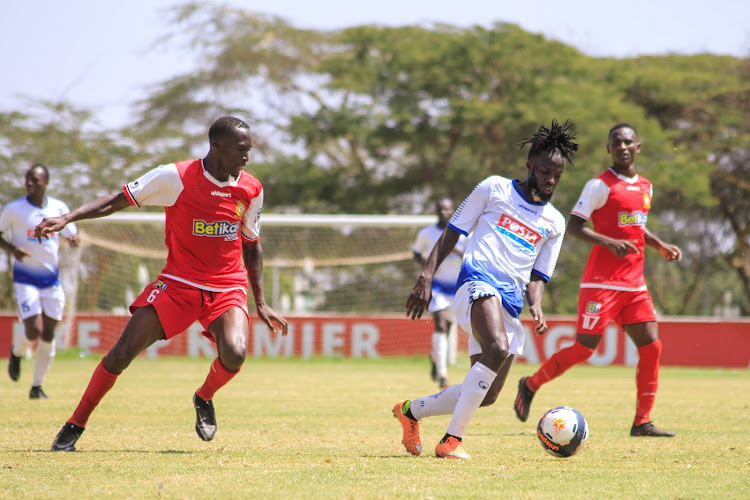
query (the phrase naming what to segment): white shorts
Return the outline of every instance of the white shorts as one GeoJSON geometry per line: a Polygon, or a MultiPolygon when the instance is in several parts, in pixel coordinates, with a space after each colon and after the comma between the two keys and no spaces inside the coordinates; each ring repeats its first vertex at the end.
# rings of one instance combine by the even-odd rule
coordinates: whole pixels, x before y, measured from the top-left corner
{"type": "MultiPolygon", "coordinates": [[[[456,293],[453,304],[456,320],[460,327],[469,334],[469,356],[482,353],[480,344],[474,337],[471,325],[471,310],[473,301],[483,297],[494,296],[501,300],[501,295],[499,291],[487,283],[476,281],[463,283],[456,293]]],[[[520,319],[512,316],[502,305],[502,316],[509,347],[509,354],[522,355],[525,339],[525,333],[520,319]]]]}
{"type": "Polygon", "coordinates": [[[65,302],[65,299],[62,287],[58,284],[44,289],[40,289],[32,285],[18,283],[14,283],[14,292],[18,307],[19,319],[23,320],[43,313],[50,318],[58,321],[62,319],[65,302]]]}
{"type": "Polygon", "coordinates": [[[446,313],[449,313],[451,323],[453,320],[453,313],[451,307],[453,303],[454,297],[452,296],[433,289],[432,292],[432,298],[428,307],[428,313],[434,313],[440,311],[446,310],[446,313]]]}

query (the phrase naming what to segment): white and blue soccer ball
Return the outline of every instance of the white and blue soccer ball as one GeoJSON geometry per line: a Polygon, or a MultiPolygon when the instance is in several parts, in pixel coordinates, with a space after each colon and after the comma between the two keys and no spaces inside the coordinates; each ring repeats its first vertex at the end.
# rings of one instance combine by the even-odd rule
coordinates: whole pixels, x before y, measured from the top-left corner
{"type": "Polygon", "coordinates": [[[589,435],[588,425],[580,412],[568,406],[559,406],[549,410],[542,416],[537,427],[537,436],[543,448],[553,456],[564,458],[574,456],[585,444],[589,435]]]}

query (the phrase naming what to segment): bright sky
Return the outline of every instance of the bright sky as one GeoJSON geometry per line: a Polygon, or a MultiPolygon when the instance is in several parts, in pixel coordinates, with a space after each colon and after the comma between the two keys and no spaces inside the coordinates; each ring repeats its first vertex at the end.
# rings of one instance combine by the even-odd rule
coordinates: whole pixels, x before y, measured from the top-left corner
{"type": "MultiPolygon", "coordinates": [[[[332,29],[364,24],[398,25],[441,22],[465,27],[478,24],[488,26],[497,21],[516,23],[529,32],[540,33],[576,47],[588,55],[622,57],[650,54],[680,54],[709,53],[750,57],[750,0],[634,0],[618,2],[603,2],[595,0],[538,1],[496,0],[380,0],[376,2],[360,2],[353,0],[327,0],[320,2],[305,0],[231,0],[223,2],[249,10],[280,16],[299,28],[332,29]]],[[[200,65],[176,52],[154,51],[149,48],[164,29],[162,9],[182,3],[178,0],[129,0],[114,2],[95,0],[48,0],[26,1],[0,0],[0,18],[4,27],[0,31],[0,110],[23,109],[26,97],[55,100],[62,99],[93,110],[104,127],[120,127],[133,118],[128,105],[148,94],[148,86],[200,65]]]]}

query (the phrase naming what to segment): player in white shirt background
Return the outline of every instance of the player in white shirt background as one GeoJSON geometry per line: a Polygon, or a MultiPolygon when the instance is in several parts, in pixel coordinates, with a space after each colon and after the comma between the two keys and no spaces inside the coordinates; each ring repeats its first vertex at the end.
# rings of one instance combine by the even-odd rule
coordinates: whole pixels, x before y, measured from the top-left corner
{"type": "MultiPolygon", "coordinates": [[[[49,399],[41,387],[55,355],[55,344],[54,339],[56,327],[62,317],[65,301],[64,293],[59,281],[58,265],[59,235],[39,243],[34,233],[35,227],[46,217],[56,217],[69,211],[65,203],[46,194],[49,178],[49,170],[44,166],[36,163],[25,172],[24,185],[27,195],[7,204],[0,214],[0,248],[13,256],[13,281],[15,298],[18,305],[19,319],[23,322],[24,330],[14,336],[9,358],[8,373],[13,381],[19,381],[21,360],[26,351],[38,340],[32,386],[29,397],[33,399],[49,399]]],[[[73,247],[78,246],[77,230],[75,225],[70,225],[60,233],[73,247]]]]}
{"type": "MultiPolygon", "coordinates": [[[[432,281],[432,298],[428,308],[433,318],[434,326],[431,342],[432,347],[431,358],[432,369],[431,376],[438,384],[441,389],[447,388],[449,384],[447,377],[448,351],[448,337],[451,326],[455,321],[452,308],[452,303],[457,287],[457,281],[461,266],[462,257],[466,243],[466,237],[461,235],[455,247],[436,271],[432,281]]],[[[439,239],[454,213],[453,201],[444,197],[436,200],[435,207],[438,222],[419,231],[413,249],[415,261],[423,268],[430,253],[439,239]]]]}
{"type": "Polygon", "coordinates": [[[451,386],[436,394],[397,402],[392,411],[403,427],[402,442],[409,454],[418,455],[423,451],[418,421],[429,416],[452,414],[451,421],[435,452],[441,458],[466,459],[470,457],[461,444],[469,423],[477,409],[494,403],[506,379],[515,355],[523,353],[524,334],[519,315],[524,306],[524,295],[536,324],[535,332],[540,335],[548,329],[541,305],[545,284],[553,274],[565,231],[565,218],[549,202],[566,166],[578,149],[571,123],[560,124],[554,119],[550,127],[541,126],[534,135],[520,142],[519,146],[530,145],[526,164],[527,174],[525,180],[513,180],[494,175],[482,181],[458,208],[429,257],[406,303],[406,313],[413,319],[420,318],[429,303],[431,284],[435,271],[454,247],[460,235],[471,234],[464,254],[454,306],[457,323],[469,334],[469,352],[472,365],[461,384],[451,386]]]}

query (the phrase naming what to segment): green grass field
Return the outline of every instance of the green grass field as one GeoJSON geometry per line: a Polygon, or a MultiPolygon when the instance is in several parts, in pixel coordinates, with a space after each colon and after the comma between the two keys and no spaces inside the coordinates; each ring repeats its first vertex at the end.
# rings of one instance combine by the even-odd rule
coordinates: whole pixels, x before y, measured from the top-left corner
{"type": "MultiPolygon", "coordinates": [[[[61,353],[56,360],[45,385],[50,401],[29,401],[32,362],[24,360],[20,382],[11,382],[2,363],[0,414],[0,498],[525,498],[750,498],[750,370],[662,368],[654,422],[679,433],[674,439],[630,438],[634,401],[634,368],[604,367],[576,367],[538,392],[529,422],[516,421],[512,408],[518,378],[536,367],[522,364],[514,365],[507,385],[496,405],[478,411],[463,441],[472,459],[466,462],[435,459],[434,447],[446,429],[450,416],[425,419],[422,424],[423,456],[408,456],[400,442],[400,427],[390,412],[396,400],[434,393],[426,359],[344,360],[248,360],[240,374],[214,398],[219,426],[215,440],[204,443],[195,434],[191,395],[202,382],[211,361],[187,359],[136,360],[100,404],[73,453],[48,452],[52,440],[77,403],[99,359],[80,359],[73,353],[61,353]],[[591,428],[587,446],[573,459],[555,459],[544,452],[535,436],[536,421],[547,408],[564,403],[582,411],[591,428]]],[[[468,368],[467,359],[450,368],[451,381],[459,382],[468,368]]]]}

